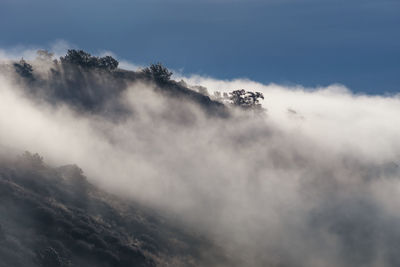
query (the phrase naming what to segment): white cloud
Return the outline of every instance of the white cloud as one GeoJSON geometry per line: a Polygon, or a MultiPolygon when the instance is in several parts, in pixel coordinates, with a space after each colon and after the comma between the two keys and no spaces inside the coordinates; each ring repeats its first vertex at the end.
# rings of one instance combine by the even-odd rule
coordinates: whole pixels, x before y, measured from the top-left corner
{"type": "Polygon", "coordinates": [[[378,96],[354,95],[342,85],[334,85],[324,88],[287,87],[274,84],[265,85],[248,80],[222,81],[205,77],[194,76],[185,78],[189,84],[206,86],[209,91],[217,90],[227,92],[238,89],[261,91],[265,96],[264,104],[268,110],[266,119],[250,117],[238,111],[226,119],[207,116],[198,106],[180,99],[171,99],[154,92],[149,84],[133,83],[117,101],[133,113],[127,119],[115,121],[107,117],[78,113],[67,105],[52,106],[41,103],[40,105],[22,93],[21,87],[6,77],[0,78],[0,144],[39,153],[52,164],[75,163],[82,167],[91,181],[112,192],[122,194],[158,208],[169,214],[175,214],[190,226],[202,231],[225,248],[231,257],[236,257],[238,266],[262,266],[278,263],[288,266],[381,266],[390,264],[390,257],[397,254],[391,248],[391,239],[399,222],[396,206],[400,201],[399,169],[397,165],[400,153],[400,98],[396,96],[378,96]],[[371,236],[364,234],[364,227],[371,227],[371,236]],[[374,251],[383,251],[387,258],[380,258],[374,251]],[[373,253],[364,247],[365,242],[371,245],[373,253]],[[353,252],[362,255],[363,259],[354,258],[353,252]]]}
{"type": "Polygon", "coordinates": [[[262,92],[266,98],[261,102],[268,110],[268,120],[273,121],[279,128],[299,132],[337,152],[347,152],[351,149],[357,150],[370,159],[386,161],[395,156],[399,156],[400,141],[395,140],[400,133],[400,128],[393,125],[400,125],[400,95],[388,96],[372,96],[352,93],[349,89],[342,85],[332,85],[327,87],[313,88],[305,88],[301,86],[294,86],[288,87],[275,84],[266,85],[244,79],[240,79],[228,81],[196,76],[182,77],[189,84],[206,86],[210,92],[216,91],[229,92],[239,89],[262,92]],[[301,116],[302,120],[293,121],[293,116],[288,116],[289,109],[301,116]]]}

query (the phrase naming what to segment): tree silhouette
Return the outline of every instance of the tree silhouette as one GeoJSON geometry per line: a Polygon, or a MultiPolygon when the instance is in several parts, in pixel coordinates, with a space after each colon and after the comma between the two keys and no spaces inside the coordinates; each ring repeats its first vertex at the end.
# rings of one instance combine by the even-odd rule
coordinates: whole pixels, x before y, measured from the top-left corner
{"type": "Polygon", "coordinates": [[[104,69],[109,70],[113,70],[117,68],[119,64],[119,62],[112,57],[110,56],[104,56],[106,57],[99,58],[98,61],[98,67],[104,69]]]}
{"type": "Polygon", "coordinates": [[[16,72],[21,76],[26,78],[33,79],[33,73],[32,75],[33,70],[32,66],[23,59],[21,59],[18,63],[14,63],[13,65],[15,69],[16,72]]]}
{"type": "Polygon", "coordinates": [[[236,90],[229,93],[229,97],[228,98],[234,106],[237,106],[242,108],[245,109],[262,110],[262,107],[260,103],[260,99],[264,99],[264,95],[260,92],[256,92],[246,91],[243,89],[239,90],[236,90]]]}
{"type": "Polygon", "coordinates": [[[171,77],[173,73],[171,72],[165,67],[160,63],[155,63],[157,64],[151,64],[150,67],[148,67],[142,70],[143,73],[149,78],[153,78],[155,81],[163,83],[170,81],[170,77],[171,77]]]}
{"type": "Polygon", "coordinates": [[[95,68],[102,69],[110,71],[116,69],[118,66],[119,62],[112,57],[111,56],[107,56],[99,58],[92,55],[82,50],[76,50],[72,49],[67,52],[66,56],[60,58],[61,62],[64,64],[71,64],[80,66],[84,68],[95,68]]]}
{"type": "Polygon", "coordinates": [[[60,59],[62,63],[73,64],[78,65],[84,67],[94,67],[94,61],[95,61],[92,56],[88,53],[82,50],[77,50],[71,49],[73,50],[68,50],[66,56],[60,58],[60,59]]]}

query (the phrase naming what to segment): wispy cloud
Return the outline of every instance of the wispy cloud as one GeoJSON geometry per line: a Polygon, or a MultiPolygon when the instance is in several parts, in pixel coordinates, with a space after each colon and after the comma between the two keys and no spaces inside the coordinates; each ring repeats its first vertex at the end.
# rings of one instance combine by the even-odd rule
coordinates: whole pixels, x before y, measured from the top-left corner
{"type": "Polygon", "coordinates": [[[340,84],[322,88],[287,87],[275,84],[266,85],[243,79],[225,81],[199,76],[183,77],[188,84],[206,86],[209,92],[216,90],[227,92],[238,89],[261,91],[265,96],[264,106],[268,109],[266,117],[253,117],[240,111],[234,111],[231,118],[214,118],[207,115],[196,104],[160,95],[154,90],[154,85],[139,83],[131,84],[116,101],[130,112],[131,116],[123,120],[115,120],[108,117],[78,113],[68,105],[56,105],[38,104],[23,93],[23,86],[4,76],[0,79],[0,142],[17,149],[38,152],[53,164],[76,163],[83,168],[90,180],[109,191],[127,196],[157,208],[168,214],[174,214],[188,225],[201,231],[223,247],[231,258],[235,258],[238,266],[397,266],[399,259],[395,244],[400,241],[396,226],[400,221],[396,207],[400,202],[398,194],[400,171],[399,167],[400,151],[400,98],[396,96],[378,96],[356,95],[340,84]]]}

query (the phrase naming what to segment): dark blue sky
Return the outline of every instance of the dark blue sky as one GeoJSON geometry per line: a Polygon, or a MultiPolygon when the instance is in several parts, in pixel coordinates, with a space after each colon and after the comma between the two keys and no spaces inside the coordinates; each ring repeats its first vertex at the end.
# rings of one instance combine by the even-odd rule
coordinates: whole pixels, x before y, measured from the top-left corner
{"type": "Polygon", "coordinates": [[[141,0],[0,0],[0,48],[9,48],[18,45],[47,47],[57,39],[62,39],[93,53],[103,50],[111,50],[120,57],[139,64],[146,64],[159,61],[174,69],[183,69],[184,73],[194,73],[213,76],[221,79],[243,77],[266,83],[271,82],[312,86],[342,83],[354,91],[372,93],[400,92],[400,0],[267,0],[263,1],[253,0],[141,0]]]}

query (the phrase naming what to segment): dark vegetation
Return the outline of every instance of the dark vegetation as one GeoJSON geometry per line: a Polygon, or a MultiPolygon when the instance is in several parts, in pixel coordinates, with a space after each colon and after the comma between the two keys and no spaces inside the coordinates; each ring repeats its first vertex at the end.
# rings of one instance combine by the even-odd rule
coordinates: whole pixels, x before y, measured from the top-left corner
{"type": "Polygon", "coordinates": [[[201,237],[179,228],[179,224],[169,222],[164,218],[149,210],[122,199],[106,194],[89,183],[78,166],[70,165],[54,168],[47,166],[39,155],[27,152],[14,160],[0,160],[0,267],[46,267],[127,266],[212,266],[214,260],[223,261],[222,257],[218,255],[218,249],[201,237]],[[207,257],[202,253],[207,251],[207,257]]]}
{"type": "Polygon", "coordinates": [[[81,50],[68,50],[67,55],[60,58],[62,64],[67,64],[79,66],[84,68],[93,69],[95,68],[110,71],[117,69],[119,62],[110,56],[101,57],[101,58],[93,56],[88,53],[81,50]]]}
{"type": "Polygon", "coordinates": [[[171,79],[170,79],[173,73],[171,72],[165,67],[160,63],[156,63],[158,64],[151,64],[150,67],[148,67],[142,70],[142,73],[146,75],[147,78],[154,80],[159,83],[167,83],[171,81],[171,79]]]}
{"type": "Polygon", "coordinates": [[[46,101],[55,104],[63,101],[82,111],[115,114],[125,113],[120,104],[115,104],[115,101],[128,86],[136,82],[148,82],[156,84],[155,90],[170,97],[185,99],[199,105],[208,115],[227,117],[229,112],[223,103],[249,110],[260,112],[264,111],[258,99],[264,99],[263,93],[246,91],[242,89],[222,94],[217,91],[212,99],[208,96],[206,88],[198,92],[189,89],[185,82],[177,82],[171,79],[173,73],[160,63],[152,64],[148,67],[138,71],[129,71],[118,68],[119,62],[111,56],[96,57],[82,50],[68,50],[67,54],[59,59],[54,59],[54,54],[44,50],[38,50],[36,63],[45,64],[49,70],[44,74],[35,71],[35,66],[22,59],[18,62],[13,63],[13,69],[18,74],[20,82],[29,84],[29,93],[38,95],[46,101]]]}
{"type": "MultiPolygon", "coordinates": [[[[46,165],[40,155],[27,152],[15,159],[0,159],[0,267],[78,267],[94,266],[98,267],[115,266],[213,266],[217,264],[231,266],[220,249],[204,238],[184,228],[178,222],[169,220],[139,204],[104,193],[88,182],[79,166],[71,165],[54,168],[46,165]]],[[[35,61],[29,62],[24,60],[0,65],[0,71],[15,74],[16,80],[32,99],[39,102],[43,101],[54,105],[67,104],[78,112],[86,112],[119,118],[129,114],[118,100],[123,92],[131,85],[137,82],[154,84],[154,90],[165,96],[191,102],[201,108],[207,116],[225,117],[230,116],[226,105],[206,95],[190,89],[185,84],[171,80],[172,72],[160,63],[153,64],[143,70],[131,71],[118,68],[118,61],[111,56],[95,57],[81,50],[69,50],[67,54],[59,59],[55,59],[53,54],[44,50],[39,50],[35,61]]],[[[260,109],[259,99],[262,94],[242,91],[233,91],[228,99],[234,105],[246,109],[260,109]]]]}
{"type": "Polygon", "coordinates": [[[152,64],[143,70],[135,71],[130,71],[118,68],[119,62],[111,56],[95,57],[82,50],[68,50],[67,54],[59,59],[54,59],[52,53],[41,49],[37,53],[37,60],[29,63],[24,60],[13,63],[13,69],[3,65],[0,69],[14,70],[20,83],[28,85],[27,93],[35,95],[35,99],[41,99],[54,104],[64,102],[80,111],[113,114],[124,114],[124,108],[115,101],[126,88],[136,82],[144,82],[156,84],[155,90],[169,97],[180,98],[194,103],[202,108],[208,115],[227,117],[228,112],[225,106],[219,102],[213,100],[208,96],[191,90],[182,84],[171,79],[172,72],[160,63],[152,64]],[[40,64],[47,67],[46,72],[35,70],[41,68],[40,64]]]}
{"type": "Polygon", "coordinates": [[[235,90],[229,93],[225,93],[221,94],[221,92],[215,92],[215,96],[217,100],[228,103],[236,107],[238,107],[245,110],[252,110],[258,112],[266,111],[265,110],[260,103],[260,99],[264,99],[263,93],[259,92],[255,92],[247,91],[243,89],[239,89],[241,90],[235,90]]]}
{"type": "Polygon", "coordinates": [[[28,64],[25,60],[21,59],[20,61],[13,64],[14,67],[16,72],[22,77],[26,78],[30,80],[33,80],[33,70],[32,65],[28,64]]]}

